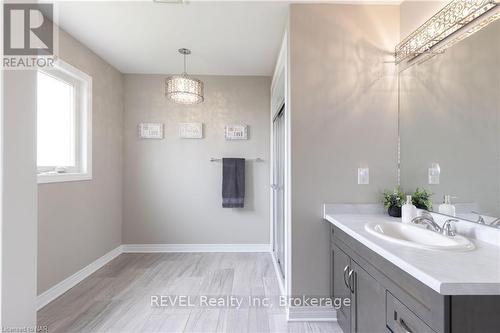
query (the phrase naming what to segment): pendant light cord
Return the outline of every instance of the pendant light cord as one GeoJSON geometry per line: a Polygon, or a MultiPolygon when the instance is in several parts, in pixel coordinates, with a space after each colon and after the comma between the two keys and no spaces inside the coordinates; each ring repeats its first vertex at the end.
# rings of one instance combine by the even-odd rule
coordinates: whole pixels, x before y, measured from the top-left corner
{"type": "Polygon", "coordinates": [[[186,48],[182,48],[177,51],[183,55],[183,64],[184,70],[183,75],[186,76],[187,76],[187,61],[186,56],[190,54],[192,52],[188,49],[186,48]]]}

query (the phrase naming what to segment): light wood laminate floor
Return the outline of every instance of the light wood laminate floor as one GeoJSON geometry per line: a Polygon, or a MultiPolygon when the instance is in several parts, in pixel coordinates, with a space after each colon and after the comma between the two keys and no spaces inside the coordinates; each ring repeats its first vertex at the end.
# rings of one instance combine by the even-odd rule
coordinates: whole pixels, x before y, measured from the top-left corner
{"type": "Polygon", "coordinates": [[[38,325],[48,326],[49,332],[193,332],[325,332],[342,333],[337,324],[333,322],[286,322],[284,309],[278,306],[279,288],[270,254],[261,253],[149,253],[147,254],[122,254],[60,297],[46,306],[38,312],[38,325]],[[206,306],[207,300],[219,300],[221,296],[234,296],[246,301],[239,307],[216,307],[206,306]],[[257,301],[265,298],[270,299],[273,305],[269,307],[250,306],[248,296],[257,301]],[[163,298],[170,306],[151,306],[152,296],[168,296],[173,298],[163,298]],[[182,306],[180,298],[175,306],[171,306],[175,296],[185,295],[184,302],[191,302],[190,306],[182,306]],[[204,296],[211,297],[205,300],[204,306],[200,306],[204,296]]]}

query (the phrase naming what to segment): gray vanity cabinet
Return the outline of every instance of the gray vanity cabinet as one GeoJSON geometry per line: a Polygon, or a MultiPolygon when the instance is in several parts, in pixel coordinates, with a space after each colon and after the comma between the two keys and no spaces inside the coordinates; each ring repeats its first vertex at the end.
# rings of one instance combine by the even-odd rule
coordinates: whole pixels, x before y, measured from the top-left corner
{"type": "MultiPolygon", "coordinates": [[[[361,248],[355,246],[359,244],[340,230],[333,227],[331,240],[332,280],[332,296],[344,299],[349,298],[351,302],[350,307],[344,306],[337,310],[337,320],[344,333],[384,333],[397,332],[428,333],[435,332],[392,295],[390,290],[407,301],[414,298],[404,298],[405,294],[401,294],[401,289],[388,282],[380,272],[371,264],[377,264],[374,257],[369,258],[358,252],[361,248]]],[[[447,330],[438,330],[439,333],[445,333],[447,330]]],[[[431,303],[435,301],[422,298],[431,303]]],[[[420,311],[417,307],[413,310],[420,311]]],[[[437,311],[431,310],[438,315],[437,311]]]]}
{"type": "Polygon", "coordinates": [[[386,289],[380,283],[353,260],[351,260],[351,265],[353,272],[352,286],[353,290],[351,309],[351,322],[352,328],[351,332],[364,333],[382,333],[387,332],[386,324],[384,320],[378,320],[385,317],[386,295],[386,289]]]}
{"type": "Polygon", "coordinates": [[[375,279],[364,270],[342,250],[334,244],[332,244],[332,285],[333,297],[338,297],[343,299],[347,298],[351,300],[351,306],[343,306],[337,310],[337,320],[339,325],[345,333],[349,332],[368,333],[381,333],[386,332],[386,325],[384,320],[373,320],[376,318],[385,318],[385,309],[386,303],[385,288],[375,279]]]}
{"type": "Polygon", "coordinates": [[[386,321],[387,326],[391,332],[397,333],[420,332],[433,332],[433,330],[428,326],[411,311],[403,304],[391,294],[388,291],[387,296],[386,321]]]}
{"type": "MultiPolygon", "coordinates": [[[[351,299],[351,291],[346,279],[350,265],[350,259],[341,249],[334,245],[332,245],[331,258],[332,256],[332,289],[334,298],[351,299]]],[[[350,332],[351,320],[351,307],[346,307],[342,306],[337,312],[337,322],[344,332],[350,332]]]]}
{"type": "Polygon", "coordinates": [[[331,279],[332,297],[349,298],[352,304],[348,307],[344,306],[337,310],[338,322],[344,333],[488,333],[500,333],[500,295],[483,296],[477,295],[441,295],[432,289],[373,251],[335,226],[332,226],[331,239],[331,254],[332,266],[331,279]]]}

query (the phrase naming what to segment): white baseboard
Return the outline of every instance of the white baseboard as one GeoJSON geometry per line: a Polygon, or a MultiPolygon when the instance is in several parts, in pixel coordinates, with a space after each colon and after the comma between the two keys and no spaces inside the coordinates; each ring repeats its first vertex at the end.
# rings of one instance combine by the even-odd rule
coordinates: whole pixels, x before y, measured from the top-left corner
{"type": "Polygon", "coordinates": [[[37,296],[37,310],[39,310],[49,303],[54,300],[79,283],[86,278],[122,253],[122,246],[120,245],[80,270],[57,284],[51,288],[41,294],[37,296]]]}
{"type": "Polygon", "coordinates": [[[144,253],[167,252],[270,252],[270,244],[123,244],[123,253],[144,253]]]}
{"type": "Polygon", "coordinates": [[[41,294],[37,296],[37,311],[63,294],[122,253],[145,253],[168,252],[266,252],[270,252],[270,244],[125,244],[119,246],[96,260],[72,275],[57,284],[41,294]]]}
{"type": "MultiPolygon", "coordinates": [[[[167,252],[264,252],[272,254],[269,244],[127,244],[119,246],[96,260],[43,293],[37,296],[37,311],[63,294],[122,253],[144,253],[167,252]]],[[[289,307],[287,310],[287,317],[289,321],[336,321],[336,311],[331,307],[324,307],[302,306],[300,307],[289,307]]],[[[277,275],[279,274],[279,270],[273,256],[273,261],[277,275]]],[[[283,286],[278,276],[277,276],[282,294],[284,294],[283,286]]]]}
{"type": "Polygon", "coordinates": [[[337,321],[337,317],[335,309],[332,307],[306,306],[292,307],[287,308],[288,316],[288,321],[337,321]]]}

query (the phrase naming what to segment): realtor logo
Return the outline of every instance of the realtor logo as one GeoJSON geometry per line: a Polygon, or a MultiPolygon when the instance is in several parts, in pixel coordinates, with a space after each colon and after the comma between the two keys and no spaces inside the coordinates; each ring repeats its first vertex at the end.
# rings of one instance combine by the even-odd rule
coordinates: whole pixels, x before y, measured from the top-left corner
{"type": "Polygon", "coordinates": [[[10,3],[4,5],[3,29],[4,33],[3,37],[4,41],[4,56],[52,56],[54,53],[54,29],[53,24],[46,16],[52,17],[53,13],[53,4],[46,3],[42,4],[34,3],[10,3]]]}

